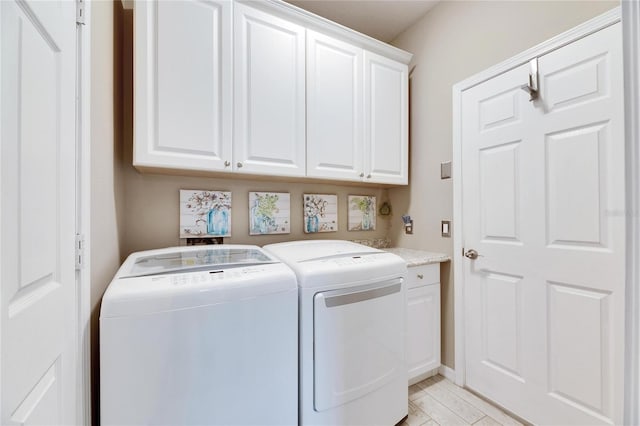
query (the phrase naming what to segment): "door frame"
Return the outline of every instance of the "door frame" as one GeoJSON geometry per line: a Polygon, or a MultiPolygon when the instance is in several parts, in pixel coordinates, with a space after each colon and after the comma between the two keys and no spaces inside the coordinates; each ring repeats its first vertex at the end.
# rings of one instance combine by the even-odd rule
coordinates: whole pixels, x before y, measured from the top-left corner
{"type": "Polygon", "coordinates": [[[625,402],[624,423],[635,425],[640,424],[640,260],[640,109],[640,4],[635,1],[622,1],[623,61],[625,96],[625,133],[626,173],[625,179],[626,191],[626,268],[625,363],[625,402]]]}
{"type": "MultiPolygon", "coordinates": [[[[621,21],[621,7],[616,7],[590,20],[533,47],[505,61],[500,63],[454,85],[452,90],[453,102],[453,221],[457,225],[453,235],[454,306],[455,358],[455,383],[460,386],[466,386],[465,355],[465,333],[464,300],[465,286],[463,268],[463,264],[461,260],[462,252],[465,243],[462,216],[462,157],[462,96],[464,92],[490,79],[527,63],[530,59],[546,54],[587,36],[621,21]]],[[[630,177],[627,173],[625,197],[628,201],[637,197],[630,197],[631,187],[629,183],[630,177]]],[[[634,156],[636,170],[640,163],[640,159],[634,156]]],[[[634,185],[637,191],[639,185],[634,185]]],[[[626,248],[629,249],[629,241],[626,248]]]]}
{"type": "Polygon", "coordinates": [[[86,0],[75,0],[84,3],[84,24],[76,25],[77,67],[76,87],[77,93],[76,118],[76,233],[82,236],[82,267],[76,271],[76,299],[78,316],[76,337],[77,357],[77,406],[76,413],[78,424],[91,425],[91,338],[90,333],[91,299],[90,247],[91,203],[90,191],[91,185],[91,124],[90,120],[91,104],[91,2],[86,0]]]}

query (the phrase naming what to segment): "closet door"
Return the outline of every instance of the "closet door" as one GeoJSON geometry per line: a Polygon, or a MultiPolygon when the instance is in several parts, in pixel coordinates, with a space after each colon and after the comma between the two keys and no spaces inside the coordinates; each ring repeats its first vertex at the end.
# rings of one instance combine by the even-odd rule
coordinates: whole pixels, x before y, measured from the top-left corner
{"type": "Polygon", "coordinates": [[[363,80],[363,49],[307,29],[307,176],[360,181],[364,177],[363,160],[363,122],[362,109],[363,97],[362,92],[363,80]]]}
{"type": "Polygon", "coordinates": [[[474,249],[481,256],[464,259],[466,385],[534,424],[623,424],[625,229],[623,99],[620,24],[616,24],[538,58],[540,98],[532,102],[520,86],[527,83],[530,66],[526,64],[469,89],[463,95],[462,139],[463,161],[463,221],[465,250],[474,249]]]}
{"type": "Polygon", "coordinates": [[[0,9],[0,206],[0,425],[44,425],[53,426],[76,425],[84,423],[83,387],[79,386],[84,365],[81,353],[79,314],[80,300],[79,285],[89,288],[89,282],[80,282],[75,266],[77,257],[74,249],[78,198],[76,194],[79,172],[76,133],[76,93],[78,60],[75,6],[73,2],[1,1],[0,9]]]}
{"type": "Polygon", "coordinates": [[[154,167],[199,170],[231,170],[231,94],[231,3],[226,0],[190,1],[168,1],[136,1],[134,32],[135,46],[134,92],[135,112],[134,165],[140,167],[154,167]]]}
{"type": "Polygon", "coordinates": [[[270,175],[305,176],[305,29],[300,26],[239,3],[234,3],[235,84],[234,171],[270,175]]]}

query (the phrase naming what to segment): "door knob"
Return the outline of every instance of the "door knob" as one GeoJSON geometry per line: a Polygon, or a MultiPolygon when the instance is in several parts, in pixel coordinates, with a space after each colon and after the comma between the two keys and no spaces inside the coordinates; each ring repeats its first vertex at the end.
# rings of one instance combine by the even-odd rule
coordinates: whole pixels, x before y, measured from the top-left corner
{"type": "Polygon", "coordinates": [[[244,165],[240,162],[237,163],[237,168],[242,168],[243,166],[244,165]]]}
{"type": "Polygon", "coordinates": [[[479,256],[478,252],[477,251],[473,249],[468,249],[464,254],[464,256],[470,259],[474,260],[478,258],[479,256]]]}
{"type": "Polygon", "coordinates": [[[228,167],[232,164],[228,161],[225,161],[224,164],[225,167],[228,167]]]}

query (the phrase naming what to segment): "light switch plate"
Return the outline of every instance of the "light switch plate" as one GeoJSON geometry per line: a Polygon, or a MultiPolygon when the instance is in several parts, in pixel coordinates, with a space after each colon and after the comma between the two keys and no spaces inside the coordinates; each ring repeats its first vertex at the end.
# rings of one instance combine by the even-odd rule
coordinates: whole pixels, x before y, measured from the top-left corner
{"type": "Polygon", "coordinates": [[[451,172],[452,165],[451,161],[447,161],[449,162],[442,162],[441,165],[441,179],[447,179],[451,178],[451,176],[452,170],[451,172]]]}
{"type": "Polygon", "coordinates": [[[441,236],[444,237],[451,237],[451,222],[449,221],[441,221],[441,236]]]}

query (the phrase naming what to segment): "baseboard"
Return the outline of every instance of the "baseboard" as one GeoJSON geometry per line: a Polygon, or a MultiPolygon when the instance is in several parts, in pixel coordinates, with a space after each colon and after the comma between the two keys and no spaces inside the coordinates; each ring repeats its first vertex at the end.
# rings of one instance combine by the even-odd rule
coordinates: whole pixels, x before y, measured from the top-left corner
{"type": "Polygon", "coordinates": [[[409,386],[415,384],[435,375],[439,374],[439,369],[440,367],[433,369],[425,372],[414,377],[409,379],[409,386]]]}
{"type": "Polygon", "coordinates": [[[441,365],[438,370],[440,375],[444,376],[447,379],[455,383],[456,377],[455,370],[452,369],[444,365],[441,365]]]}

